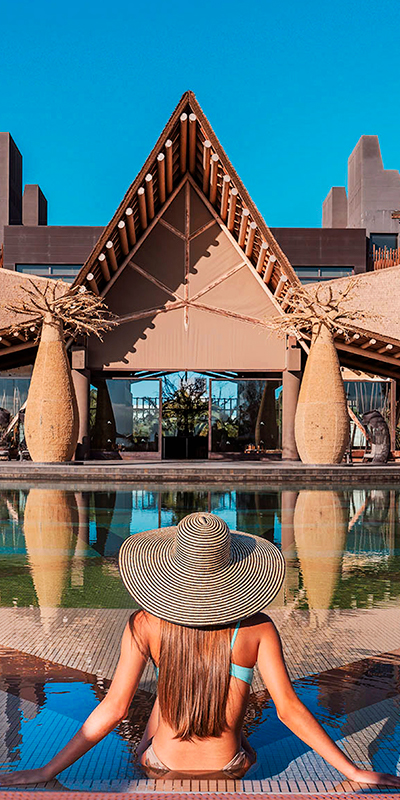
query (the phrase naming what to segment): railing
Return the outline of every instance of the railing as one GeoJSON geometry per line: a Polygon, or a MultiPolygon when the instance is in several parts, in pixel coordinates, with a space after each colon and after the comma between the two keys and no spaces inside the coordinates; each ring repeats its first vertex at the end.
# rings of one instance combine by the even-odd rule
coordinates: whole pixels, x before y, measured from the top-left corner
{"type": "Polygon", "coordinates": [[[400,248],[377,247],[373,244],[372,253],[373,269],[377,270],[399,265],[400,265],[400,248]]]}

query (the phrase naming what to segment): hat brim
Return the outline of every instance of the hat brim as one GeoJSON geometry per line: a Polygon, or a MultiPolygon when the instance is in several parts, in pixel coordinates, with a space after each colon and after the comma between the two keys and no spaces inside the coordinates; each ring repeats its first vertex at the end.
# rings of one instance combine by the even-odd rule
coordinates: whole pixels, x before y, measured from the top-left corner
{"type": "Polygon", "coordinates": [[[247,617],[267,607],[278,593],[283,583],[285,571],[285,560],[279,549],[269,541],[246,533],[231,531],[231,557],[228,564],[213,573],[202,573],[194,568],[184,572],[181,565],[174,561],[176,526],[131,535],[123,543],[119,552],[119,568],[124,585],[140,606],[161,619],[182,625],[198,627],[223,624],[247,617]]]}

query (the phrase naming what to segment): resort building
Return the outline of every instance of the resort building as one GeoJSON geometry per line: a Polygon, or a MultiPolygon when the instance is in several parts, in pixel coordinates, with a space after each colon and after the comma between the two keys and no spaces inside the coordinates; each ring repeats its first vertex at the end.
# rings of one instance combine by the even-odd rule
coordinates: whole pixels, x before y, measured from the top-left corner
{"type": "MultiPolygon", "coordinates": [[[[39,223],[39,190],[34,193],[37,205],[36,225],[7,224],[4,229],[4,268],[0,273],[3,301],[0,311],[0,403],[16,412],[25,399],[36,348],[35,336],[13,338],[5,334],[14,314],[7,303],[21,296],[34,267],[42,266],[40,282],[47,276],[56,277],[60,254],[73,253],[62,266],[77,265],[87,247],[87,258],[74,278],[74,285],[83,285],[104,298],[120,324],[100,340],[69,343],[80,421],[78,457],[139,458],[298,458],[294,437],[294,419],[301,376],[308,348],[306,340],[299,343],[295,337],[280,338],[265,324],[289,308],[291,291],[303,280],[322,278],[331,279],[334,292],[349,275],[357,272],[357,299],[368,305],[371,291],[383,313],[391,301],[384,272],[366,273],[364,229],[274,230],[270,231],[225,153],[192,92],[186,92],[181,99],[154,148],[105,229],[86,229],[86,239],[79,238],[81,229],[51,228],[39,223]],[[321,264],[321,242],[325,242],[328,265],[321,264]],[[29,256],[24,244],[30,237],[29,256]],[[308,264],[301,253],[308,252],[308,264]]],[[[390,421],[393,450],[395,446],[396,408],[396,381],[400,379],[400,332],[396,323],[377,323],[372,308],[369,320],[355,330],[350,341],[343,332],[335,340],[342,365],[362,372],[363,388],[355,392],[354,373],[349,377],[348,397],[365,397],[367,407],[373,390],[364,386],[366,373],[380,377],[373,384],[374,402],[390,421]]],[[[64,280],[74,277],[64,271],[64,280]]]]}
{"type": "Polygon", "coordinates": [[[371,269],[397,265],[400,261],[398,243],[400,212],[400,171],[384,169],[378,137],[374,135],[363,135],[359,140],[348,160],[348,182],[347,193],[345,187],[332,187],[323,203],[322,220],[323,229],[355,230],[364,229],[367,237],[367,268],[371,269]]]}

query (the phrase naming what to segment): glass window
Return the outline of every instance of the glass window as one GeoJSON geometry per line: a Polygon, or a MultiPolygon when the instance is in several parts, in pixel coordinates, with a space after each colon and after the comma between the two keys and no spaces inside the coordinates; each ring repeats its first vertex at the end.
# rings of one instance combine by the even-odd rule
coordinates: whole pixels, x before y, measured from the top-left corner
{"type": "Polygon", "coordinates": [[[0,407],[10,412],[11,416],[15,416],[27,399],[30,382],[30,378],[22,378],[0,377],[0,407]]]}
{"type": "Polygon", "coordinates": [[[354,274],[354,267],[350,266],[322,266],[318,267],[312,266],[295,266],[294,269],[303,284],[343,277],[354,274]]]}
{"type": "Polygon", "coordinates": [[[372,251],[374,244],[376,248],[396,249],[397,245],[398,237],[396,233],[371,233],[369,238],[370,242],[370,250],[372,251]]]}
{"type": "Polygon", "coordinates": [[[92,449],[99,450],[126,452],[157,452],[159,448],[159,380],[100,379],[92,384],[90,392],[90,409],[91,443],[92,449]]]}
{"type": "Polygon", "coordinates": [[[278,380],[248,380],[226,381],[212,380],[211,402],[212,436],[212,453],[239,453],[248,456],[279,450],[281,446],[281,419],[282,385],[278,380]]]}
{"type": "MultiPolygon", "coordinates": [[[[364,413],[375,409],[380,412],[390,426],[390,381],[345,381],[344,384],[348,404],[361,420],[364,413]]],[[[357,427],[352,435],[353,446],[365,446],[365,439],[357,427]]],[[[355,424],[351,422],[352,427],[355,424]]]]}
{"type": "Polygon", "coordinates": [[[67,282],[72,282],[80,270],[83,265],[77,264],[16,264],[16,271],[26,274],[44,276],[56,279],[62,279],[67,282]]]}

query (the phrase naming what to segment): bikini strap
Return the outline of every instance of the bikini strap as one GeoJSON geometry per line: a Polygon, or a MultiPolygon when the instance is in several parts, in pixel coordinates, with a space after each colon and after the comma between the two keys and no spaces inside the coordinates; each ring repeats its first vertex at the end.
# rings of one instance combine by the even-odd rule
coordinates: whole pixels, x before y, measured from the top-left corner
{"type": "Polygon", "coordinates": [[[237,623],[232,636],[231,643],[231,650],[232,652],[235,643],[238,631],[240,626],[241,621],[240,619],[237,623]]]}

